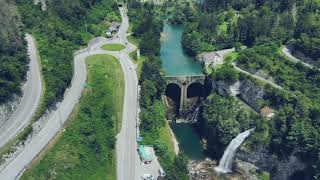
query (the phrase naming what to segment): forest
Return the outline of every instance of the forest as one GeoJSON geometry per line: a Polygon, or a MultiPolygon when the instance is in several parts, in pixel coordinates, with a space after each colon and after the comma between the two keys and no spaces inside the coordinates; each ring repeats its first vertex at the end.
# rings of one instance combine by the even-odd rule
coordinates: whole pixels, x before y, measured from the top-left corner
{"type": "Polygon", "coordinates": [[[42,66],[42,71],[44,78],[46,91],[44,96],[45,102],[45,106],[49,107],[59,100],[62,96],[65,90],[69,86],[73,72],[73,52],[85,46],[88,40],[95,36],[102,35],[104,30],[108,27],[108,22],[115,20],[116,21],[120,21],[120,16],[117,9],[117,4],[115,0],[104,0],[86,1],[76,0],[72,1],[56,0],[51,0],[47,1],[48,5],[47,11],[42,11],[40,5],[36,6],[29,0],[16,0],[26,31],[32,33],[35,37],[38,45],[42,66]]]}
{"type": "Polygon", "coordinates": [[[204,0],[203,3],[195,4],[188,1],[172,1],[171,4],[175,6],[171,20],[172,23],[180,24],[184,24],[186,29],[183,38],[183,44],[187,53],[191,55],[195,55],[201,52],[229,48],[238,45],[252,46],[262,44],[270,41],[282,44],[290,42],[294,44],[297,48],[308,56],[318,61],[320,53],[319,47],[320,39],[320,16],[319,12],[320,6],[320,2],[316,0],[307,0],[303,1],[293,0],[283,0],[279,1],[269,0],[251,0],[247,1],[229,0],[224,1],[220,0],[204,0]]]}
{"type": "Polygon", "coordinates": [[[12,98],[14,94],[21,95],[22,91],[21,88],[22,84],[26,78],[26,74],[28,67],[29,58],[27,54],[27,45],[24,36],[23,24],[22,24],[20,15],[17,8],[14,3],[5,1],[0,1],[0,43],[0,104],[6,102],[12,98]]]}

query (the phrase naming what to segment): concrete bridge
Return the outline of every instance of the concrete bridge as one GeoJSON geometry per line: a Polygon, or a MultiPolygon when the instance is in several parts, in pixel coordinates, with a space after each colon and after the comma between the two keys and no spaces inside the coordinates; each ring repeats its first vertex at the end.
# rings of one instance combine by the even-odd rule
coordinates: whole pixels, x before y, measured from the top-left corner
{"type": "Polygon", "coordinates": [[[204,97],[206,93],[205,82],[206,76],[204,75],[184,75],[180,76],[165,76],[166,82],[166,89],[165,93],[167,97],[171,98],[173,100],[177,103],[177,107],[179,110],[178,114],[184,114],[184,113],[189,111],[192,106],[199,98],[204,97]]]}

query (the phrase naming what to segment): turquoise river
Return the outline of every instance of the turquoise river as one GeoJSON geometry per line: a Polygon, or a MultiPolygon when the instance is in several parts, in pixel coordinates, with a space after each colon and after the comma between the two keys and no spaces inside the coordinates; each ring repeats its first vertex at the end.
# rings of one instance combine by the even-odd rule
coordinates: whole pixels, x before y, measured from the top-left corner
{"type": "Polygon", "coordinates": [[[184,53],[181,42],[183,32],[183,28],[180,26],[176,25],[172,25],[165,23],[162,38],[161,46],[160,55],[162,62],[162,67],[165,71],[165,75],[169,76],[184,75],[195,75],[202,74],[202,67],[200,63],[198,62],[193,58],[184,53]]]}
{"type": "MultiPolygon", "coordinates": [[[[189,75],[197,75],[202,74],[202,68],[201,64],[195,61],[195,59],[185,54],[182,47],[181,42],[183,31],[183,27],[175,25],[172,25],[165,23],[162,37],[161,50],[161,55],[162,65],[166,76],[189,75]]],[[[176,137],[179,142],[179,146],[180,150],[184,152],[190,159],[195,160],[201,160],[205,158],[203,154],[203,150],[200,139],[199,135],[195,131],[192,125],[186,124],[178,124],[172,123],[171,127],[176,137]]]]}

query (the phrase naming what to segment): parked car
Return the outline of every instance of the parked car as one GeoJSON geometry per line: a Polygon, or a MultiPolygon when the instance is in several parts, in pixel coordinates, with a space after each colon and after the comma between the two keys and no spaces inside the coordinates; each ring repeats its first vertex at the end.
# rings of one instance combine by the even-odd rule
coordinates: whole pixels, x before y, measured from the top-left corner
{"type": "Polygon", "coordinates": [[[158,169],[159,175],[159,176],[164,177],[165,177],[166,174],[165,174],[164,170],[160,167],[159,171],[158,169]]]}
{"type": "Polygon", "coordinates": [[[144,180],[154,180],[154,177],[150,174],[143,174],[141,178],[144,180]]]}

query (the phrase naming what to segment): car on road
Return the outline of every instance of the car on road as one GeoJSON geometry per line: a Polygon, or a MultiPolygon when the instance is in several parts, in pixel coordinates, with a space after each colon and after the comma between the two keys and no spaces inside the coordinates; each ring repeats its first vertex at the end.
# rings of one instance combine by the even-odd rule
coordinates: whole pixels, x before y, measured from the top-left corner
{"type": "Polygon", "coordinates": [[[154,180],[154,177],[150,174],[143,174],[141,178],[144,180],[154,180]]]}
{"type": "Polygon", "coordinates": [[[160,178],[161,177],[165,177],[166,174],[165,173],[163,169],[161,167],[158,171],[159,173],[160,178]]]}

